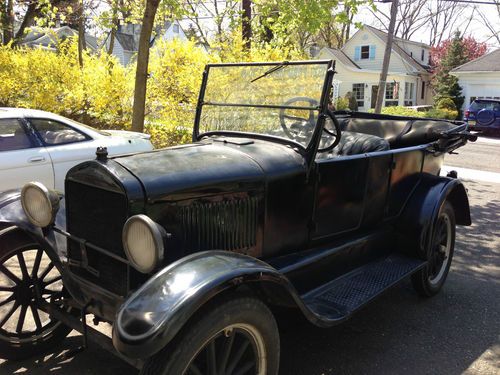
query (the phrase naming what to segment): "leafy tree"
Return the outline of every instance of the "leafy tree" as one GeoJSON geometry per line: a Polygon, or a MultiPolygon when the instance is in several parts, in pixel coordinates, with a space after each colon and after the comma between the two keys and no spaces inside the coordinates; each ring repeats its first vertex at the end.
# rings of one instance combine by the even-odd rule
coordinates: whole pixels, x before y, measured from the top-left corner
{"type": "Polygon", "coordinates": [[[360,5],[373,4],[373,0],[347,0],[342,2],[338,0],[254,0],[256,13],[260,14],[260,22],[257,26],[265,30],[259,33],[269,36],[271,30],[273,44],[297,44],[303,50],[316,39],[319,32],[323,31],[319,38],[325,40],[326,44],[330,44],[332,37],[337,37],[339,46],[342,44],[349,30],[341,26],[352,23],[352,18],[357,12],[360,5]],[[340,33],[335,29],[335,36],[333,31],[325,29],[325,27],[331,28],[332,19],[339,25],[340,33]]]}
{"type": "Polygon", "coordinates": [[[438,101],[442,98],[447,97],[451,98],[454,102],[457,108],[461,108],[465,98],[462,95],[462,90],[458,83],[458,78],[449,74],[452,69],[461,65],[468,61],[463,50],[462,45],[463,40],[459,32],[456,32],[454,37],[451,41],[450,45],[440,62],[440,65],[433,79],[433,83],[436,94],[436,101],[438,101]]]}

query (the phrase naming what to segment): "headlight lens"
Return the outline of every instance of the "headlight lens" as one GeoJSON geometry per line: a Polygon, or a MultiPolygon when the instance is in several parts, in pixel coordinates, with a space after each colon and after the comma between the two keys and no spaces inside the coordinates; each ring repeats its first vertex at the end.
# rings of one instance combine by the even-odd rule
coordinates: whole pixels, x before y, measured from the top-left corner
{"type": "Polygon", "coordinates": [[[164,247],[163,236],[161,227],[145,215],[136,215],[129,218],[125,224],[122,237],[124,249],[129,260],[134,268],[143,273],[148,273],[154,270],[158,264],[163,259],[164,247]]]}
{"type": "Polygon", "coordinates": [[[57,212],[59,208],[59,197],[56,192],[48,189],[42,184],[38,182],[29,182],[22,188],[21,197],[21,201],[23,209],[31,223],[39,227],[46,227],[53,224],[57,212]]]}

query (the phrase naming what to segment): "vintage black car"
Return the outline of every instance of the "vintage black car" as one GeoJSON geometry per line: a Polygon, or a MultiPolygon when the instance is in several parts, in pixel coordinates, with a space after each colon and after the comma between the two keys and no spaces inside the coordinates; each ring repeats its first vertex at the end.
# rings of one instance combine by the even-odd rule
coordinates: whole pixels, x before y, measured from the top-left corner
{"type": "Polygon", "coordinates": [[[104,148],[97,151],[97,159],[77,165],[67,173],[64,197],[36,182],[0,195],[0,357],[18,360],[46,350],[64,338],[73,327],[83,333],[84,340],[93,339],[149,374],[277,374],[280,348],[276,318],[295,311],[317,326],[328,327],[338,324],[388,289],[409,276],[418,294],[431,297],[441,289],[449,271],[455,243],[455,225],[471,225],[467,191],[455,175],[440,177],[444,155],[474,139],[461,122],[329,111],[329,99],[335,65],[332,61],[223,64],[208,65],[204,71],[194,125],[193,143],[139,154],[108,157],[104,148]],[[112,339],[87,325],[85,315],[94,314],[94,321],[112,324],[112,339]]]}

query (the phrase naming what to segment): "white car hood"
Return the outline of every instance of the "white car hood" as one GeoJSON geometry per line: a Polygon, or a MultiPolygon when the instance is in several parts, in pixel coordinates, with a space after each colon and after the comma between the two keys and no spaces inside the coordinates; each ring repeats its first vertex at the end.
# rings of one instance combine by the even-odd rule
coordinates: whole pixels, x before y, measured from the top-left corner
{"type": "Polygon", "coordinates": [[[119,130],[102,130],[107,133],[108,133],[112,136],[116,136],[125,138],[130,139],[150,139],[151,136],[148,134],[138,132],[119,130]]]}

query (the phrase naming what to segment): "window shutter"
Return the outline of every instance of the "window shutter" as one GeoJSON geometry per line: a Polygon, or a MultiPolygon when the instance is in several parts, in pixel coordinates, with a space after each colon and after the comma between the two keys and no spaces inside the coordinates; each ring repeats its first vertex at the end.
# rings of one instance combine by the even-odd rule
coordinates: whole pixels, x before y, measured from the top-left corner
{"type": "Polygon", "coordinates": [[[361,51],[361,47],[360,46],[356,46],[355,49],[354,60],[356,61],[360,60],[361,51]]]}
{"type": "Polygon", "coordinates": [[[376,49],[376,45],[370,45],[370,60],[374,60],[375,59],[376,49]]]}

